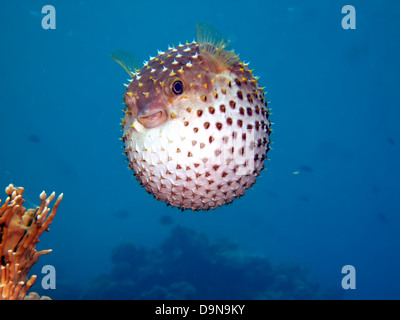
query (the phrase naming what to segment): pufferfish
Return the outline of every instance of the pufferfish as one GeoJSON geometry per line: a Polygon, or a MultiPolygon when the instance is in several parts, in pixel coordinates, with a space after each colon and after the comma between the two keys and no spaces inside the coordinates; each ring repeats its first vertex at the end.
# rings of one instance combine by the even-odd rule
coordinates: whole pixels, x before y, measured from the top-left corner
{"type": "Polygon", "coordinates": [[[142,69],[134,69],[116,55],[112,57],[124,67],[131,77],[130,82],[123,97],[126,105],[122,121],[123,131],[122,140],[129,165],[137,179],[145,189],[157,199],[179,209],[203,210],[214,209],[244,195],[247,189],[252,187],[264,166],[270,142],[270,115],[263,89],[258,83],[258,78],[254,76],[246,63],[241,62],[237,54],[226,49],[228,42],[210,27],[201,24],[197,25],[197,42],[188,43],[170,48],[145,62],[142,69]]]}

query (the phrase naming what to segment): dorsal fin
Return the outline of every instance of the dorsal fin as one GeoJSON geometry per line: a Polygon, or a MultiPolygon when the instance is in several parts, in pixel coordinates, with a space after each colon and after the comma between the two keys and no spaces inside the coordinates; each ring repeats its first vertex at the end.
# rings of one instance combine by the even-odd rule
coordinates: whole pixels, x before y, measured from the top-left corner
{"type": "Polygon", "coordinates": [[[131,53],[125,51],[119,50],[112,53],[111,56],[115,61],[121,65],[130,76],[132,79],[135,74],[137,69],[139,69],[139,65],[134,57],[131,53]]]}
{"type": "Polygon", "coordinates": [[[238,56],[232,51],[225,50],[229,43],[229,41],[219,33],[216,29],[209,25],[204,23],[198,23],[197,28],[197,39],[199,47],[200,54],[204,57],[215,66],[216,72],[220,72],[233,65],[239,60],[238,56]]]}

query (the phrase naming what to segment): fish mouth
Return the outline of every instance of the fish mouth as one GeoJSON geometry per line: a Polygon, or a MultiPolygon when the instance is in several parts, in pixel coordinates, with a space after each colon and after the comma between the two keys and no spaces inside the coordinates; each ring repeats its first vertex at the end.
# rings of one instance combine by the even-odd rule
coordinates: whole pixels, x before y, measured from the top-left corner
{"type": "Polygon", "coordinates": [[[167,119],[167,115],[165,111],[161,109],[157,110],[156,110],[149,114],[141,115],[139,114],[137,118],[139,123],[141,123],[144,127],[149,129],[157,127],[163,124],[167,119]]]}

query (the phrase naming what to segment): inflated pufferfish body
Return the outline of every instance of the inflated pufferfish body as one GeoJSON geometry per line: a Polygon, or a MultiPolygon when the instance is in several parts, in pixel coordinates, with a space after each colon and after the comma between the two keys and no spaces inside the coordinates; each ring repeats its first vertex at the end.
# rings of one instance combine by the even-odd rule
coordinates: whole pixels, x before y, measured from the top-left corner
{"type": "Polygon", "coordinates": [[[232,51],[225,50],[226,42],[199,24],[198,29],[198,42],[188,43],[159,53],[148,61],[141,70],[133,72],[119,60],[115,58],[131,75],[132,79],[124,95],[126,106],[123,122],[123,140],[130,167],[146,190],[158,199],[183,209],[201,210],[214,209],[243,195],[254,183],[263,168],[269,146],[270,125],[269,113],[263,92],[252,72],[232,51]]]}

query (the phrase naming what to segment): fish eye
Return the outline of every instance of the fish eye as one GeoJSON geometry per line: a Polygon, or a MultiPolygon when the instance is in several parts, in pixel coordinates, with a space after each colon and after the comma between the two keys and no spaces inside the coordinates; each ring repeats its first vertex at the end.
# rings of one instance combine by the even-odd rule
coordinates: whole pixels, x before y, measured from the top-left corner
{"type": "Polygon", "coordinates": [[[172,92],[176,95],[178,95],[182,94],[184,88],[183,83],[180,79],[178,79],[174,81],[171,87],[172,92]]]}

